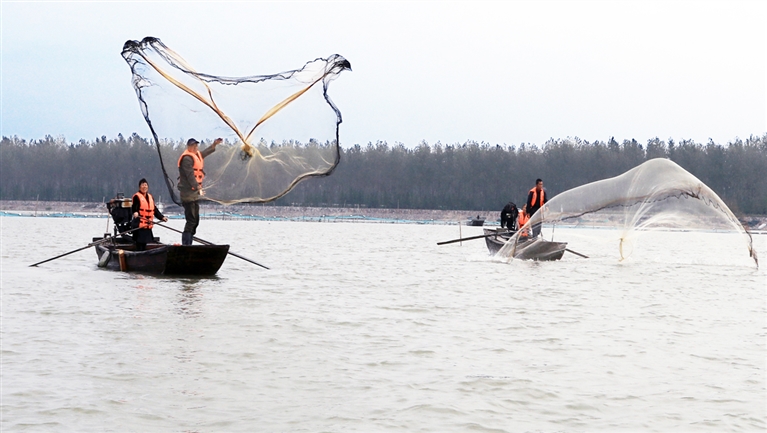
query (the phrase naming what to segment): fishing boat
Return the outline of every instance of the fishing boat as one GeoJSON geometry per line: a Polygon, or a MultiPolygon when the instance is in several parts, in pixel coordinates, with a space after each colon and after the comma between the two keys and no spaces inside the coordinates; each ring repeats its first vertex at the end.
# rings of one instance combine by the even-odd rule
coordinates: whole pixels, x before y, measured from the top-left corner
{"type": "Polygon", "coordinates": [[[120,236],[105,235],[107,237],[94,237],[92,242],[97,243],[94,247],[99,261],[97,266],[108,269],[151,274],[168,275],[213,276],[219,270],[226,258],[230,245],[196,245],[186,246],[174,244],[164,244],[159,242],[159,238],[155,238],[155,242],[147,244],[145,251],[135,251],[135,243],[120,236]]]}
{"type": "Polygon", "coordinates": [[[472,226],[483,226],[485,221],[485,218],[480,216],[481,215],[477,215],[477,217],[475,217],[469,218],[467,225],[472,226]]]}
{"type": "Polygon", "coordinates": [[[131,199],[125,197],[122,193],[118,193],[116,197],[107,203],[107,207],[114,224],[114,234],[105,233],[103,237],[94,237],[92,244],[97,254],[99,267],[116,270],[152,274],[173,275],[208,276],[216,274],[226,258],[230,245],[189,245],[167,244],[161,243],[159,237],[154,237],[152,242],[146,244],[146,249],[142,251],[137,251],[134,239],[128,234],[131,230],[131,199]]]}
{"type": "MultiPolygon", "coordinates": [[[[521,241],[517,244],[513,254],[513,258],[523,260],[546,261],[551,261],[560,260],[566,251],[567,242],[556,242],[544,240],[541,236],[530,240],[521,241]]],[[[485,238],[487,247],[491,254],[496,254],[506,243],[514,233],[504,230],[484,229],[485,238]]]]}

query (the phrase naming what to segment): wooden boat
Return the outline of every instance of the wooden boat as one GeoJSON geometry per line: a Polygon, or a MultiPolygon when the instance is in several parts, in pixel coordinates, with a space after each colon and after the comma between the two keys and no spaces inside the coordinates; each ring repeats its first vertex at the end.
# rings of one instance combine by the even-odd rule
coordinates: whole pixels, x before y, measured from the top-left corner
{"type": "MultiPolygon", "coordinates": [[[[518,243],[513,254],[513,258],[523,260],[546,261],[551,261],[560,260],[564,254],[567,246],[567,242],[556,242],[544,240],[541,236],[531,240],[522,241],[518,243]]],[[[484,235],[493,235],[485,237],[487,247],[491,254],[496,254],[505,244],[513,234],[507,231],[501,231],[490,229],[484,229],[484,235]]]]}
{"type": "MultiPolygon", "coordinates": [[[[147,243],[145,251],[135,251],[135,244],[120,237],[110,237],[111,240],[94,246],[99,262],[99,267],[116,270],[153,274],[172,275],[210,276],[215,274],[223,264],[229,249],[229,245],[193,245],[189,246],[161,244],[157,237],[153,243],[147,243]]],[[[104,240],[100,237],[93,237],[94,242],[104,240]]]]}
{"type": "Polygon", "coordinates": [[[486,219],[478,215],[476,218],[470,218],[468,224],[466,225],[473,226],[483,226],[486,219]]]}

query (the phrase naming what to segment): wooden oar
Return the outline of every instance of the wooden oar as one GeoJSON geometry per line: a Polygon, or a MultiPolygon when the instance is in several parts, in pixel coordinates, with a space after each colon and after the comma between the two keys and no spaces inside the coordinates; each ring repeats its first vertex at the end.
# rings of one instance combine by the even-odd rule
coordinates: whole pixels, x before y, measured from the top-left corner
{"type": "Polygon", "coordinates": [[[437,243],[437,245],[444,245],[467,240],[471,240],[489,237],[492,236],[501,235],[499,234],[515,233],[511,231],[505,231],[503,232],[496,232],[489,234],[475,236],[464,238],[460,238],[452,240],[440,242],[437,243]]]}
{"type": "MultiPolygon", "coordinates": [[[[93,242],[83,247],[45,260],[28,266],[32,267],[36,267],[37,265],[45,263],[68,255],[100,244],[110,241],[114,238],[108,237],[98,241],[93,242]]],[[[139,229],[137,228],[120,233],[122,235],[130,233],[139,229]]]]}
{"type": "MultiPolygon", "coordinates": [[[[259,266],[265,269],[271,269],[266,266],[247,258],[232,252],[228,250],[228,254],[232,255],[243,260],[259,266]]],[[[154,224],[159,226],[173,231],[179,233],[183,234],[183,232],[174,228],[162,224],[158,222],[154,222],[154,224]]],[[[206,245],[217,245],[213,243],[193,236],[193,240],[206,245]]]]}
{"type": "Polygon", "coordinates": [[[589,257],[580,253],[574,251],[570,249],[565,248],[565,252],[566,251],[584,258],[589,258],[589,257]]]}

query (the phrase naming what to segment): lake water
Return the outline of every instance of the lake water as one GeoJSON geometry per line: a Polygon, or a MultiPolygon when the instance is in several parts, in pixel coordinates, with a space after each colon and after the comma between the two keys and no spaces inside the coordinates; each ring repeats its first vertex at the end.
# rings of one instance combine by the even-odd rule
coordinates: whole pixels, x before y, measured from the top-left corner
{"type": "MultiPolygon", "coordinates": [[[[490,258],[482,240],[439,246],[435,243],[458,237],[458,226],[432,225],[222,221],[202,220],[198,237],[232,245],[232,251],[272,267],[267,271],[230,255],[215,278],[198,279],[155,277],[98,269],[92,248],[30,269],[30,264],[82,246],[105,231],[105,219],[2,218],[2,431],[194,432],[357,431],[363,432],[760,431],[767,429],[767,263],[757,270],[742,244],[717,234],[648,234],[629,259],[619,263],[615,243],[587,244],[584,230],[556,230],[557,238],[591,259],[568,254],[559,262],[500,262],[490,258]]],[[[767,235],[755,235],[756,248],[767,262],[767,235]]],[[[180,235],[156,227],[155,236],[179,243],[180,235]]],[[[463,236],[481,234],[481,228],[462,228],[463,236]]],[[[181,229],[182,220],[168,223],[181,229]]]]}

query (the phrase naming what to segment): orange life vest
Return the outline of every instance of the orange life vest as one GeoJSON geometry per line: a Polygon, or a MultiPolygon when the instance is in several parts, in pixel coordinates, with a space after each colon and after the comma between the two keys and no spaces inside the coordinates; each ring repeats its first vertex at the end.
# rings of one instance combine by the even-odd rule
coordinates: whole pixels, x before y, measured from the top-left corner
{"type": "Polygon", "coordinates": [[[525,211],[520,211],[518,215],[518,230],[522,230],[522,231],[519,236],[528,236],[528,234],[527,229],[523,230],[522,229],[523,226],[528,222],[530,218],[525,211]]]}
{"type": "MultiPolygon", "coordinates": [[[[203,158],[199,151],[195,152],[192,152],[187,149],[181,155],[178,161],[178,167],[182,167],[181,166],[182,159],[186,156],[190,156],[193,161],[193,165],[194,175],[196,180],[199,185],[200,189],[202,189],[202,185],[205,174],[203,169],[204,165],[203,158]]],[[[192,190],[196,190],[195,189],[192,185],[192,190]]]]}
{"type": "Polygon", "coordinates": [[[147,193],[146,198],[140,191],[134,195],[138,197],[140,204],[139,210],[138,212],[140,217],[139,228],[144,229],[153,229],[153,224],[155,205],[154,200],[151,194],[147,193]]]}
{"type": "MultiPolygon", "coordinates": [[[[530,203],[533,206],[535,206],[535,203],[538,198],[537,196],[537,192],[535,187],[533,187],[530,191],[532,194],[532,199],[530,203]]],[[[538,207],[542,207],[544,203],[545,190],[542,189],[541,192],[538,207]]]]}

